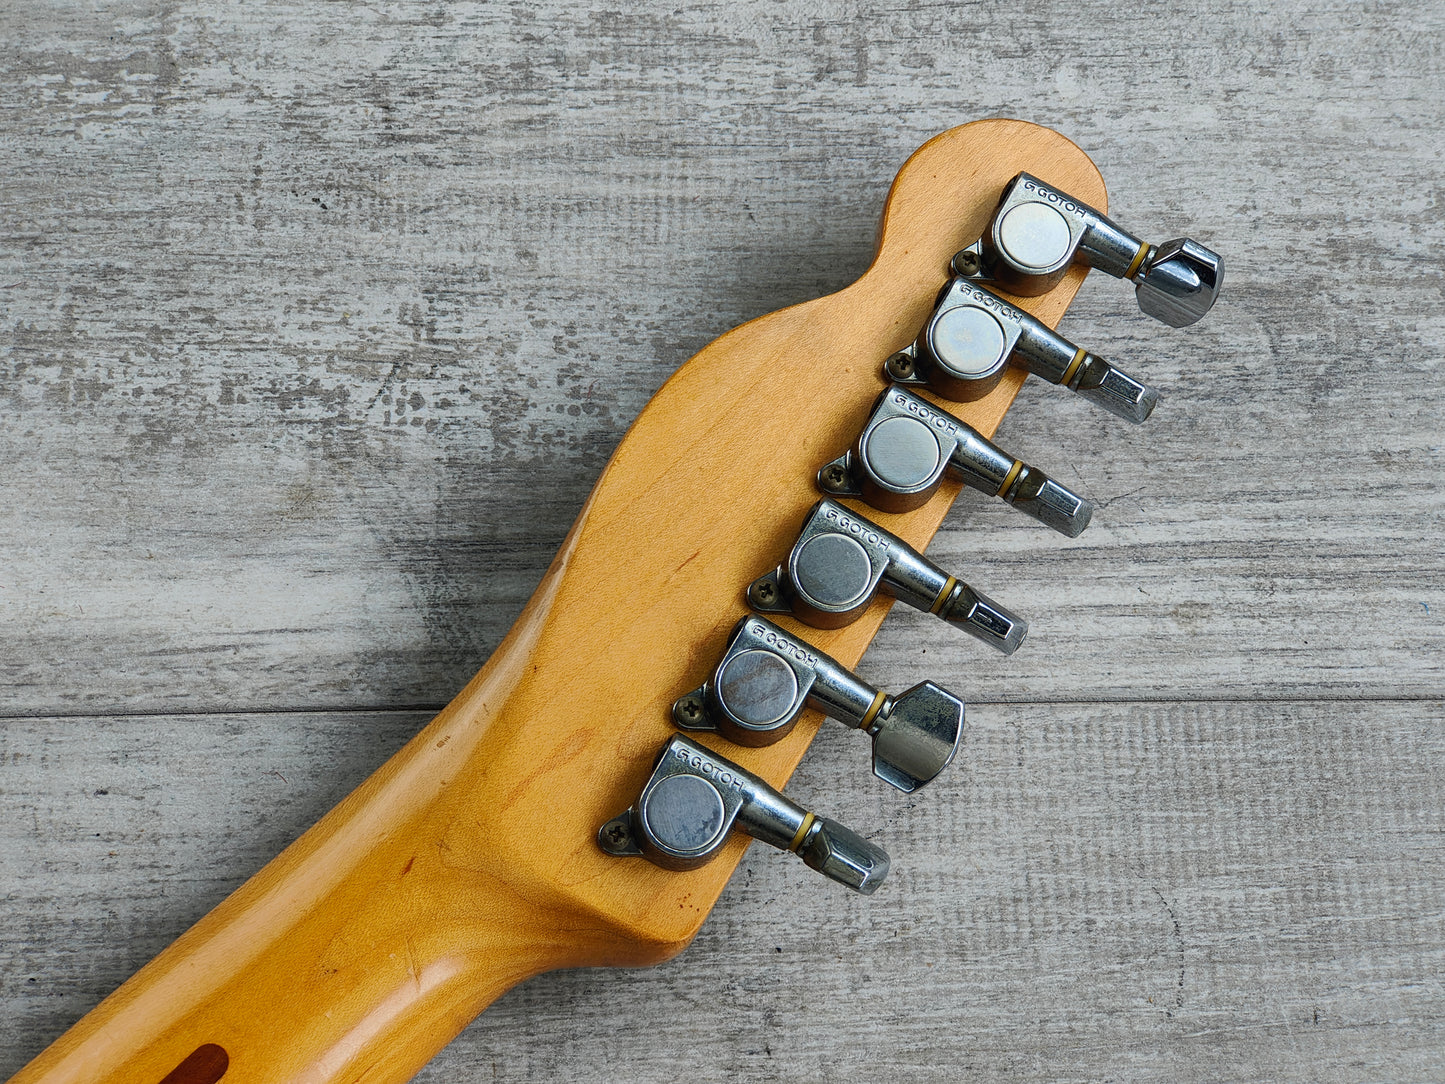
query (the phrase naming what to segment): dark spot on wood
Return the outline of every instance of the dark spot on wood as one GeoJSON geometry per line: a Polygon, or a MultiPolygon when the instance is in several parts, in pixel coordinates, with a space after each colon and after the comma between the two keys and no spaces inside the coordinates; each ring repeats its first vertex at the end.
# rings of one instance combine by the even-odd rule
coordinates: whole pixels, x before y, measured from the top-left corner
{"type": "Polygon", "coordinates": [[[213,1043],[206,1043],[197,1048],[163,1079],[159,1084],[216,1084],[225,1074],[229,1065],[229,1056],[223,1048],[213,1043]]]}
{"type": "Polygon", "coordinates": [[[415,856],[408,859],[403,868],[401,876],[406,876],[410,871],[415,861],[415,856]]]}

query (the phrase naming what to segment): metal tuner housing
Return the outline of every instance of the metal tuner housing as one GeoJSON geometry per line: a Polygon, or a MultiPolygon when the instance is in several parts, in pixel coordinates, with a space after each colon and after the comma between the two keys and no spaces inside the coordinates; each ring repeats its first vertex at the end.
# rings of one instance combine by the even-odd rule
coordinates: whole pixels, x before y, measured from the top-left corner
{"type": "Polygon", "coordinates": [[[788,614],[816,628],[840,628],[861,617],[879,590],[915,608],[936,615],[1004,653],[1011,654],[1021,645],[1028,628],[1023,620],[932,563],[910,545],[877,524],[831,500],[822,499],[813,506],[785,563],[752,583],[747,592],[748,603],[759,613],[788,614]]]}
{"type": "Polygon", "coordinates": [[[886,877],[891,860],[884,850],[834,821],[805,810],[752,773],[683,736],[676,736],[664,746],[635,804],[603,825],[597,836],[602,851],[617,857],[642,856],[664,869],[678,871],[698,868],[715,857],[735,829],[781,850],[796,852],[810,868],[862,894],[872,894],[886,877]]]}
{"type": "Polygon", "coordinates": [[[880,394],[852,449],[823,467],[817,477],[819,487],[831,496],[856,497],[881,510],[896,513],[919,508],[932,497],[946,473],[982,493],[1000,498],[1022,512],[1068,537],[1077,537],[1089,525],[1094,505],[994,444],[966,423],[903,387],[894,385],[880,394]]]}
{"type": "Polygon", "coordinates": [[[1006,188],[983,237],[954,257],[955,272],[976,281],[990,281],[1016,296],[1037,296],[1054,288],[1074,261],[1136,284],[1136,295],[1141,311],[1171,326],[1183,328],[1207,314],[1217,297],[1223,276],[1221,256],[1195,241],[1182,237],[1155,246],[1133,237],[1100,212],[1027,173],[1019,173],[1006,188]]]}
{"type": "Polygon", "coordinates": [[[1159,398],[1158,392],[1063,337],[1027,312],[964,278],[955,277],[943,288],[933,313],[916,341],[886,360],[885,376],[902,384],[923,384],[945,398],[956,401],[974,401],[988,395],[998,383],[1010,361],[1056,385],[1063,386],[1116,415],[1139,424],[1148,418],[1159,398]]]}
{"type": "Polygon", "coordinates": [[[708,682],[673,703],[673,720],[682,730],[716,732],[738,745],[768,746],[790,733],[804,709],[811,707],[848,726],[859,729],[873,738],[873,774],[901,791],[912,792],[935,778],[953,759],[963,736],[965,702],[930,681],[921,683],[894,698],[868,685],[832,658],[765,619],[749,615],[736,624],[723,655],[708,682]]]}

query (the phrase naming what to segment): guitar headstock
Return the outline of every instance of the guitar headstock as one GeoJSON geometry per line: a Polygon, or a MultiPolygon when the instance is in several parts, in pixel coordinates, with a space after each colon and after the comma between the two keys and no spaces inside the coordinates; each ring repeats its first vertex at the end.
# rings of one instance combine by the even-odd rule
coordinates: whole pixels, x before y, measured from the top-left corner
{"type": "MultiPolygon", "coordinates": [[[[703,683],[720,657],[732,628],[747,612],[745,588],[785,556],[818,492],[817,470],[851,444],[885,382],[883,361],[914,340],[948,277],[950,259],[983,232],[1005,186],[1023,170],[1102,210],[1106,196],[1099,173],[1081,150],[1055,132],[1016,121],[983,121],[946,132],[923,146],[901,168],[883,211],[875,260],[858,282],[834,294],[757,319],[720,337],[685,364],[648,404],[618,448],[531,606],[498,656],[436,724],[442,731],[465,723],[473,706],[485,703],[489,721],[471,762],[487,775],[514,780],[505,811],[510,861],[521,855],[536,879],[565,887],[570,901],[613,929],[615,956],[639,960],[663,956],[685,945],[710,910],[747,844],[740,835],[709,865],[683,873],[603,855],[594,841],[598,827],[635,799],[660,749],[675,733],[670,710],[675,698],[703,683]]],[[[708,735],[698,740],[781,789],[805,752],[822,718],[811,710],[786,739],[750,749],[708,735]]],[[[856,665],[888,612],[890,600],[878,596],[859,620],[842,628],[816,630],[781,616],[778,623],[846,666],[856,665]]],[[[947,479],[922,507],[898,515],[869,509],[866,516],[921,551],[934,534],[960,488],[947,479]]],[[[985,435],[992,434],[1024,380],[1023,370],[1009,367],[986,396],[947,409],[985,435]]],[[[1018,303],[1048,326],[1058,322],[1086,273],[1076,265],[1048,293],[1018,303]]],[[[985,650],[960,637],[958,651],[985,650]]],[[[503,840],[472,843],[489,852],[503,840]]]]}

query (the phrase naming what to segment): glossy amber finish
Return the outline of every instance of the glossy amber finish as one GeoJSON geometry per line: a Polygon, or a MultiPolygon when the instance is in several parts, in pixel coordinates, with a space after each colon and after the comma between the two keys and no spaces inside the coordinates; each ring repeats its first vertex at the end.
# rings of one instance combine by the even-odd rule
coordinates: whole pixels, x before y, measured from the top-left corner
{"type": "MultiPolygon", "coordinates": [[[[1085,154],[1054,131],[997,119],[950,130],[927,143],[901,168],[885,207],[876,260],[860,280],[841,292],[752,321],[709,344],[664,385],[623,439],[532,601],[487,665],[431,724],[342,803],[21,1072],[15,1084],[160,1081],[206,1043],[220,1046],[228,1060],[223,1082],[406,1081],[494,998],[527,976],[558,967],[650,964],[686,947],[716,900],[746,845],[740,838],[704,869],[682,874],[604,856],[593,843],[597,827],[635,797],[670,729],[672,698],[701,683],[743,608],[744,585],[780,558],[813,500],[816,468],[846,448],[882,386],[881,361],[919,331],[954,251],[978,237],[1003,185],[1024,169],[1103,209],[1103,182],[1085,154]]],[[[780,787],[786,783],[820,722],[811,712],[787,739],[767,749],[713,746],[780,787]]],[[[834,631],[794,628],[845,665],[856,664],[888,611],[882,598],[856,624],[834,631]]],[[[923,508],[899,517],[869,513],[919,549],[926,547],[958,490],[949,484],[923,508]]],[[[992,434],[1023,378],[1012,369],[988,398],[950,409],[992,434]]],[[[1054,292],[1021,303],[1050,325],[1057,323],[1084,277],[1075,269],[1054,292]]]]}

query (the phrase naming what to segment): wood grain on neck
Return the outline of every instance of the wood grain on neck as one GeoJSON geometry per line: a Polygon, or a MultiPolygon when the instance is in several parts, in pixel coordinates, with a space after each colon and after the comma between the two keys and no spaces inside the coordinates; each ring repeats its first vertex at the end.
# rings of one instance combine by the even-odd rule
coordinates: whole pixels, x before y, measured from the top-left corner
{"type": "MultiPolygon", "coordinates": [[[[223,1081],[396,1082],[408,1079],[493,999],[524,978],[557,967],[654,964],[685,948],[711,909],[747,844],[738,837],[714,863],[691,873],[667,873],[642,861],[607,858],[594,845],[595,829],[635,797],[670,729],[670,701],[705,680],[743,606],[743,587],[781,559],[813,501],[815,470],[848,446],[882,385],[881,361],[918,333],[955,251],[978,237],[1006,181],[1025,169],[1103,210],[1103,182],[1087,157],[1059,134],[1019,121],[983,121],[939,135],[908,159],[889,194],[874,264],[844,291],[751,321],[709,344],[659,390],[624,438],[528,607],[485,667],[435,720],[343,802],[21,1072],[15,1084],[72,1081],[159,1082],[207,1043],[226,1052],[223,1081]]],[[[811,711],[788,738],[766,749],[713,746],[781,788],[792,773],[821,721],[811,711]]],[[[858,623],[837,631],[803,630],[803,636],[846,665],[857,663],[889,608],[881,598],[858,623]]],[[[867,513],[921,550],[936,531],[958,488],[948,483],[925,508],[901,516],[867,513]]],[[[1023,380],[1013,369],[986,400],[948,408],[988,435],[993,432],[1023,380]]],[[[1074,269],[1056,291],[1021,303],[1051,326],[1057,324],[1084,275],[1074,269]]]]}

